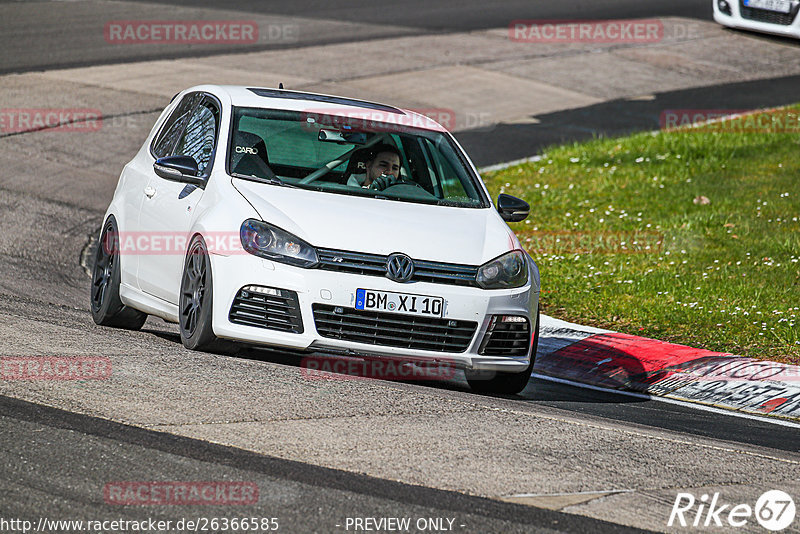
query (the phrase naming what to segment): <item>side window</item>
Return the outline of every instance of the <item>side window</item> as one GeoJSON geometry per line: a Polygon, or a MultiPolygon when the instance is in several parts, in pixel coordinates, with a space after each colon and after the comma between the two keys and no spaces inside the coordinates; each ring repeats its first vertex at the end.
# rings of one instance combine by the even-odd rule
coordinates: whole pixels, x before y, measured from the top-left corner
{"type": "Polygon", "coordinates": [[[409,180],[408,171],[407,169],[409,161],[403,145],[402,139],[399,135],[391,134],[391,138],[393,141],[393,145],[397,148],[400,153],[400,177],[405,180],[409,180]]]}
{"type": "MultiPolygon", "coordinates": [[[[447,156],[455,157],[449,145],[440,141],[435,144],[426,139],[424,143],[430,159],[429,163],[433,168],[433,174],[438,182],[437,187],[441,189],[445,198],[474,198],[466,191],[464,186],[453,166],[447,156]]],[[[472,187],[470,193],[477,194],[472,187]]]]}
{"type": "Polygon", "coordinates": [[[178,142],[174,151],[174,155],[183,155],[193,157],[197,163],[200,175],[205,175],[210,163],[215,146],[217,134],[217,123],[218,113],[215,106],[209,102],[203,102],[192,112],[182,136],[178,142]]]}
{"type": "Polygon", "coordinates": [[[429,165],[423,150],[420,139],[409,136],[401,136],[403,152],[406,155],[412,178],[412,179],[421,185],[428,191],[432,193],[439,198],[443,198],[443,194],[440,185],[432,179],[432,171],[429,165]]]}
{"type": "Polygon", "coordinates": [[[157,158],[165,157],[172,154],[173,148],[183,132],[193,110],[202,97],[201,93],[192,93],[185,96],[165,122],[165,124],[160,133],[151,146],[152,153],[157,158]]]}

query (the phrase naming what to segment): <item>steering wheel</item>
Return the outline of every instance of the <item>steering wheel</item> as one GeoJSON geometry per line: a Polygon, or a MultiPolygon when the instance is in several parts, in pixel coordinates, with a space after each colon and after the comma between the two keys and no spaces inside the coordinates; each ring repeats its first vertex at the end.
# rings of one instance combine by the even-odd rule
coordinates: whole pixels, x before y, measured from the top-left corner
{"type": "Polygon", "coordinates": [[[417,182],[405,179],[401,179],[397,181],[384,188],[383,191],[385,191],[393,187],[400,186],[413,186],[419,188],[428,193],[428,191],[422,186],[417,182]]]}
{"type": "Polygon", "coordinates": [[[402,194],[409,195],[420,198],[438,198],[426,190],[423,186],[416,182],[403,179],[388,186],[381,191],[387,191],[392,188],[396,188],[395,194],[402,194]],[[417,191],[418,189],[422,192],[417,191]]]}

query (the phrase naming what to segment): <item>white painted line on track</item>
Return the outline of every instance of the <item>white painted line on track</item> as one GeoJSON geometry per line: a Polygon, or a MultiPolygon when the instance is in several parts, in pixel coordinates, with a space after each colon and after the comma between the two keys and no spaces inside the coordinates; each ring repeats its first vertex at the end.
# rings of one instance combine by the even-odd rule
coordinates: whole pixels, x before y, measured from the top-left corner
{"type": "Polygon", "coordinates": [[[523,164],[529,162],[536,162],[542,159],[542,155],[535,155],[528,157],[519,159],[487,166],[478,169],[478,173],[488,172],[492,172],[500,170],[503,170],[512,166],[523,164]]]}
{"type": "Polygon", "coordinates": [[[544,380],[586,389],[628,396],[645,400],[652,400],[691,408],[714,413],[748,419],[752,419],[758,421],[787,427],[800,429],[800,424],[781,419],[771,418],[767,416],[760,416],[727,409],[710,406],[696,402],[689,401],[650,395],[638,392],[627,391],[608,388],[587,384],[536,373],[532,373],[533,377],[544,380]]]}
{"type": "Polygon", "coordinates": [[[612,489],[608,490],[599,490],[575,492],[557,493],[525,493],[502,496],[508,498],[542,497],[557,497],[562,496],[585,495],[600,495],[616,493],[626,493],[638,491],[634,489],[612,489]]]}

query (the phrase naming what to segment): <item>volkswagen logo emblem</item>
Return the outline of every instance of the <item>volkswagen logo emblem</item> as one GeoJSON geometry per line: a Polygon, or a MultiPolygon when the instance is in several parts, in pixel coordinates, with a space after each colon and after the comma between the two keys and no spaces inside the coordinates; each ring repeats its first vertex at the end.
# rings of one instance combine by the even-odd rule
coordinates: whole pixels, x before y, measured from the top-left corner
{"type": "Polygon", "coordinates": [[[387,278],[397,282],[403,283],[408,282],[412,279],[414,272],[414,264],[411,258],[404,254],[396,253],[389,256],[386,263],[387,278]]]}

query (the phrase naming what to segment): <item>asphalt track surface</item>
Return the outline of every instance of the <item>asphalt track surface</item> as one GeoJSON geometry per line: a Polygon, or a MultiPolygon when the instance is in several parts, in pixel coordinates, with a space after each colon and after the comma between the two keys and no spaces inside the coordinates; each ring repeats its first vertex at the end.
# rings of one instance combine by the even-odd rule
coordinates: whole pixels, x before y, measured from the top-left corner
{"type": "MultiPolygon", "coordinates": [[[[257,480],[262,496],[258,506],[241,515],[279,516],[289,532],[345,531],[335,525],[348,516],[456,517],[464,532],[608,532],[632,530],[599,520],[402,483],[241,450],[0,396],[0,483],[0,516],[11,517],[91,518],[156,516],[175,519],[191,514],[210,516],[217,510],[121,508],[103,504],[100,489],[110,480],[182,479],[187,480],[257,480]]],[[[630,432],[658,432],[674,440],[699,441],[756,455],[770,455],[797,460],[800,447],[797,428],[660,402],[534,380],[522,395],[514,397],[475,396],[461,382],[431,385],[369,382],[380,391],[398,390],[409,395],[428,395],[438,399],[466,401],[493,410],[513,410],[551,417],[564,417],[590,425],[612,425],[630,432]]],[[[574,18],[577,10],[582,18],[678,15],[709,18],[708,2],[582,2],[573,0],[544,7],[526,2],[509,2],[487,11],[484,2],[346,3],[345,7],[334,2],[228,2],[227,9],[384,25],[373,37],[387,37],[387,19],[405,34],[463,30],[502,26],[514,18],[574,18]]],[[[795,77],[658,95],[658,103],[618,101],[549,115],[538,125],[498,126],[487,145],[485,133],[462,132],[459,136],[480,165],[531,155],[521,151],[563,140],[652,128],[655,110],[705,99],[706,106],[727,95],[726,107],[755,107],[794,102],[799,81],[795,77]]],[[[63,261],[43,262],[34,278],[29,272],[39,262],[35,243],[30,254],[0,258],[5,269],[1,277],[0,313],[43,324],[42,330],[30,332],[31,344],[47,354],[48,324],[73,330],[75,336],[104,334],[87,320],[88,281],[77,273],[77,257],[66,258],[75,268],[65,269],[63,261]]],[[[22,72],[57,66],[72,66],[155,58],[126,48],[118,57],[106,49],[88,46],[55,11],[40,10],[36,30],[20,26],[0,34],[5,59],[0,67],[3,72],[22,72]],[[60,50],[63,61],[52,62],[52,50],[60,50]]],[[[152,320],[141,334],[109,334],[117,343],[130,342],[132,353],[162,350],[183,351],[173,331],[165,326],[153,327],[152,320]]],[[[249,349],[229,357],[235,364],[251,360],[268,369],[298,366],[296,356],[249,349]]],[[[98,213],[73,210],[69,202],[58,203],[64,227],[73,225],[78,233],[97,224],[98,213]]],[[[166,51],[156,57],[208,54],[207,49],[166,51]]],[[[19,218],[3,230],[23,236],[28,224],[19,218]]],[[[112,4],[97,17],[115,18],[120,4],[112,4]]],[[[213,6],[213,2],[178,2],[174,5],[213,6]]],[[[181,361],[173,356],[170,365],[181,366],[181,361]]],[[[6,18],[0,26],[15,23],[6,18]]]]}
{"type": "Polygon", "coordinates": [[[445,517],[453,519],[455,532],[628,532],[632,530],[608,522],[531,507],[405,484],[260,455],[232,448],[127,426],[0,396],[0,457],[4,466],[2,478],[6,491],[0,504],[4,517],[33,517],[45,512],[52,519],[78,518],[143,520],[149,517],[176,521],[191,516],[215,517],[231,516],[231,510],[212,506],[196,507],[190,512],[179,507],[162,507],[157,513],[144,507],[123,507],[103,502],[102,489],[109,480],[158,480],[168,473],[183,480],[232,480],[258,483],[260,499],[257,505],[239,507],[234,514],[239,517],[275,517],[283,532],[344,532],[347,517],[357,510],[360,517],[445,517]],[[37,465],[36,471],[27,469],[26,463],[37,465]],[[100,469],[86,469],[92,465],[104,466],[100,469]]]}
{"type": "MultiPolygon", "coordinates": [[[[455,532],[632,532],[636,529],[581,516],[390,481],[274,457],[144,429],[0,396],[0,480],[5,490],[0,498],[0,510],[3,517],[74,519],[178,520],[189,517],[277,517],[283,532],[342,532],[347,517],[442,517],[455,519],[455,532]],[[103,486],[111,481],[162,480],[226,480],[256,482],[260,490],[259,504],[232,509],[221,506],[185,507],[123,507],[103,502],[103,486]]],[[[636,426],[651,425],[689,436],[707,436],[740,447],[744,443],[756,445],[755,451],[775,450],[797,451],[797,429],[784,430],[768,423],[699,411],[690,408],[534,380],[526,409],[581,414],[589,420],[611,420],[636,426]]],[[[519,405],[519,399],[486,398],[481,401],[498,407],[519,405]]],[[[437,395],[471,395],[463,391],[440,389],[437,395]]]]}
{"type": "Polygon", "coordinates": [[[788,76],[771,79],[718,85],[655,94],[651,100],[635,100],[619,99],[582,108],[566,110],[537,116],[538,124],[501,124],[493,126],[491,131],[462,131],[455,135],[477,165],[486,165],[525,158],[538,154],[549,146],[566,142],[586,140],[601,136],[610,137],[624,135],[639,131],[654,131],[660,129],[660,114],[666,109],[759,109],[793,104],[797,102],[797,89],[800,85],[800,76],[788,76]]]}
{"type": "MultiPolygon", "coordinates": [[[[0,8],[4,15],[0,24],[0,48],[5,53],[0,65],[0,74],[126,62],[164,59],[301,47],[402,36],[460,32],[502,27],[517,19],[604,19],[662,17],[672,16],[711,20],[711,4],[705,0],[625,0],[534,2],[517,0],[490,4],[475,0],[461,2],[456,0],[395,2],[360,0],[356,2],[308,0],[293,2],[238,0],[226,2],[219,18],[226,19],[225,13],[248,13],[279,24],[300,22],[310,30],[301,31],[295,43],[270,42],[251,45],[142,45],[122,46],[105,43],[96,29],[111,20],[148,19],[176,20],[175,9],[180,7],[183,18],[209,18],[221,4],[212,0],[169,0],[156,3],[138,0],[114,3],[89,0],[66,2],[0,0],[0,8]],[[327,21],[354,26],[340,30],[319,26],[327,21]],[[137,5],[146,7],[146,15],[137,15],[137,5]]],[[[456,136],[478,167],[529,157],[551,145],[603,135],[622,135],[637,131],[659,129],[659,115],[665,109],[755,109],[795,103],[800,75],[740,83],[731,83],[655,94],[652,100],[616,100],[586,107],[537,116],[537,124],[503,124],[492,127],[490,136],[486,128],[459,132],[456,136]]],[[[756,38],[776,40],[796,45],[795,41],[755,34],[756,38]]]]}
{"type": "MultiPolygon", "coordinates": [[[[58,2],[29,0],[17,1],[1,0],[0,5],[7,9],[0,35],[0,49],[13,52],[0,61],[0,73],[193,56],[315,45],[401,36],[456,32],[502,27],[517,19],[602,19],[674,16],[711,19],[710,3],[703,0],[562,0],[554,2],[519,0],[500,2],[446,0],[433,2],[427,0],[395,1],[341,1],[304,0],[288,2],[274,1],[233,0],[222,3],[214,0],[170,0],[158,2],[98,2],[88,1],[58,2]],[[111,20],[162,18],[175,21],[177,7],[189,9],[208,9],[268,16],[277,22],[295,18],[357,24],[353,31],[335,35],[324,31],[300,31],[299,41],[292,43],[266,43],[254,45],[174,45],[157,47],[149,46],[111,46],[88,29],[111,20]],[[147,14],[135,16],[144,5],[147,14]],[[37,4],[48,9],[37,9],[37,4]]],[[[200,18],[210,18],[209,13],[203,13],[200,18]]]]}

